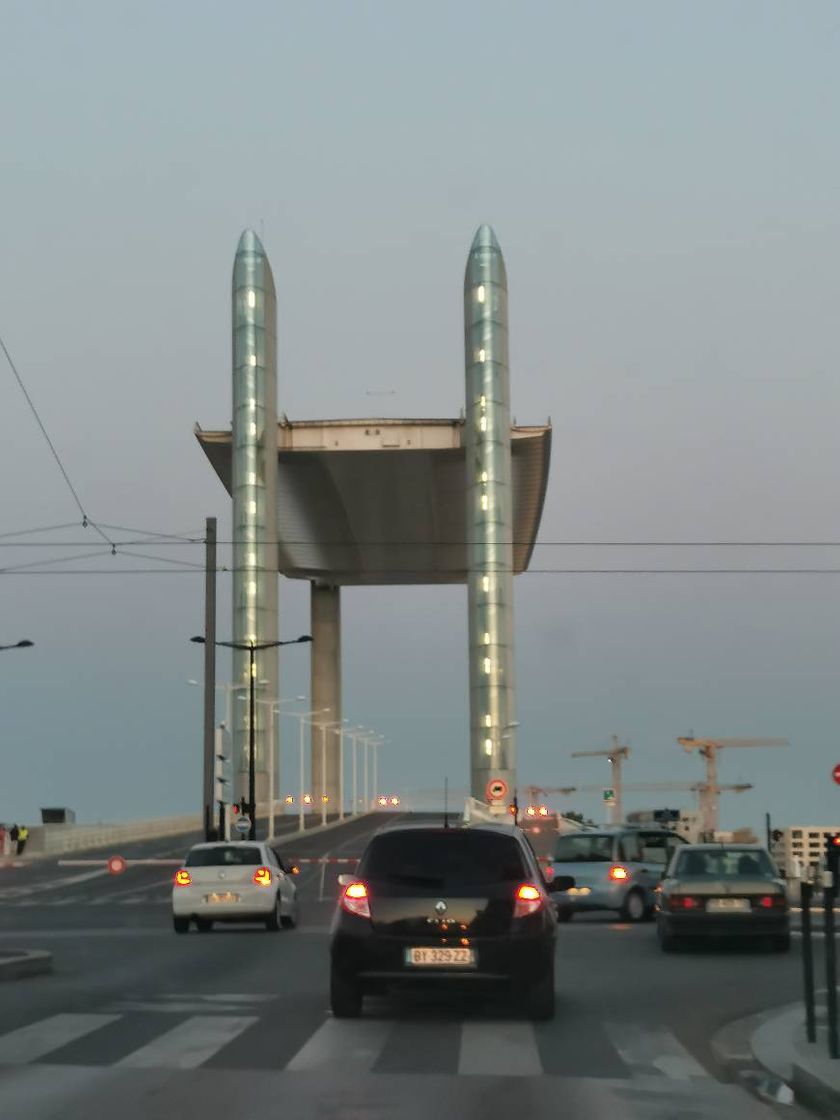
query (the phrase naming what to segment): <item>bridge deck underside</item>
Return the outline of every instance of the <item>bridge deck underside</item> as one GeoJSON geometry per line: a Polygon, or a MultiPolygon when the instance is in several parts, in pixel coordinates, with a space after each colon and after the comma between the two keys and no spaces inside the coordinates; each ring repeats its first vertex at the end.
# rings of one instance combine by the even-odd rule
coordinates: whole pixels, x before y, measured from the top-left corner
{"type": "MultiPolygon", "coordinates": [[[[413,446],[387,446],[384,438],[375,446],[358,442],[358,425],[375,423],[358,420],[349,430],[339,424],[331,432],[330,447],[290,446],[289,430],[298,426],[285,421],[278,433],[278,506],[279,571],[286,576],[340,585],[463,583],[466,578],[465,517],[465,451],[460,445],[458,422],[429,422],[456,434],[448,446],[434,446],[439,427],[430,428],[427,440],[419,430],[413,446]]],[[[514,499],[514,572],[524,572],[530,561],[542,513],[549,463],[551,432],[550,427],[515,427],[511,429],[514,499]]],[[[231,432],[196,429],[196,436],[228,493],[231,479],[231,432]]],[[[377,435],[386,422],[378,421],[377,435]]]]}

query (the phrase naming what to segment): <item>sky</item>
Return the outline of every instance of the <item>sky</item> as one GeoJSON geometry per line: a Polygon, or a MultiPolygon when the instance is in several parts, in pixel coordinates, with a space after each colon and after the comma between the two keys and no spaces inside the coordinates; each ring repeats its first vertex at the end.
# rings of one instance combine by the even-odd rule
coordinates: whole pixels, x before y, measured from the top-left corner
{"type": "MultiPolygon", "coordinates": [[[[722,826],[840,822],[837,656],[840,633],[840,574],[565,573],[557,569],[840,568],[840,548],[795,543],[840,541],[836,417],[840,403],[837,261],[840,256],[840,149],[838,145],[840,10],[834,2],[493,2],[248,3],[0,0],[0,181],[0,331],[88,516],[114,540],[144,540],[150,532],[200,536],[207,515],[229,530],[231,506],[192,433],[230,423],[230,274],[239,233],[251,226],[263,237],[279,295],[278,411],[294,419],[380,415],[457,417],[463,403],[462,271],[476,226],[492,223],[505,255],[510,291],[512,407],[518,423],[553,422],[551,474],[533,571],[515,581],[520,783],[607,786],[607,762],[570,759],[572,750],[606,748],[613,733],[631,745],[626,780],[689,783],[702,778],[701,761],[676,745],[678,735],[788,737],[789,748],[724,752],[721,780],[753,782],[752,792],[722,798],[722,826]],[[712,547],[721,542],[794,542],[788,547],[712,547]],[[707,542],[701,547],[643,547],[641,542],[707,542]]],[[[0,820],[35,819],[41,805],[70,805],[82,820],[130,819],[198,811],[201,795],[201,691],[186,682],[200,676],[203,581],[200,571],[130,572],[158,564],[109,552],[82,516],[6,363],[0,375],[0,643],[30,638],[35,648],[0,653],[0,820]],[[24,574],[8,567],[103,550],[105,555],[24,574]]],[[[468,763],[466,593],[463,588],[350,588],[343,594],[344,715],[387,736],[380,753],[381,784],[398,792],[466,783],[468,763]]],[[[308,585],[281,579],[281,635],[308,630],[308,585]]],[[[308,648],[282,653],[282,697],[308,693],[308,648]]],[[[692,803],[690,793],[628,794],[626,808],[692,803]]],[[[156,543],[134,551],[201,563],[201,548],[156,543]]],[[[598,790],[554,803],[602,816],[598,790]]],[[[283,721],[282,774],[295,758],[297,723],[283,721]]],[[[220,635],[230,615],[230,576],[220,576],[220,635]]]]}

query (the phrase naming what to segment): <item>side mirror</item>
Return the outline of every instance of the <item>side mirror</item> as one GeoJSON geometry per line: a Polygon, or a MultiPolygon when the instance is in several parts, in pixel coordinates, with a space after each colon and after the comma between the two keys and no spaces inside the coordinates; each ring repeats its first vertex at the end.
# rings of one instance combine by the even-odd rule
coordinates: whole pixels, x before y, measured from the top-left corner
{"type": "Polygon", "coordinates": [[[356,881],[356,876],[349,873],[343,873],[338,875],[337,879],[340,886],[345,887],[351,883],[356,881]]]}
{"type": "Polygon", "coordinates": [[[575,887],[576,881],[573,876],[563,875],[556,875],[552,881],[546,884],[547,890],[552,893],[557,892],[568,891],[575,887]]]}

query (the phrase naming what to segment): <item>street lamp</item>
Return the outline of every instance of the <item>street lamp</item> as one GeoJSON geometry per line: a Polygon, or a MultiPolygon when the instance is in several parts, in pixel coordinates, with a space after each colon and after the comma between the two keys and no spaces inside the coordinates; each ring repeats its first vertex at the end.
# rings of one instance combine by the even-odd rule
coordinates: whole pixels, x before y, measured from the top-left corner
{"type": "MultiPolygon", "coordinates": [[[[302,635],[298,638],[284,641],[280,640],[260,643],[252,642],[247,643],[216,640],[214,645],[249,652],[249,770],[249,811],[251,823],[249,839],[256,840],[255,752],[255,704],[256,652],[293,644],[308,643],[312,641],[311,635],[302,635]]],[[[199,644],[205,644],[205,636],[193,636],[189,641],[199,644]]]]}
{"type": "Polygon", "coordinates": [[[299,813],[299,830],[304,832],[304,788],[305,774],[304,751],[304,722],[308,723],[311,728],[313,725],[310,717],[331,711],[329,707],[302,713],[292,712],[282,713],[300,719],[299,750],[299,793],[298,797],[299,813]]]}
{"type": "Polygon", "coordinates": [[[30,648],[35,644],[30,640],[24,639],[15,643],[0,645],[0,651],[5,650],[21,648],[30,648]]]}
{"type": "Polygon", "coordinates": [[[327,811],[326,776],[326,731],[328,728],[334,731],[336,727],[341,727],[342,724],[347,722],[346,718],[325,723],[319,723],[321,734],[321,793],[322,815],[322,825],[326,825],[327,811]]]}
{"type": "MultiPolygon", "coordinates": [[[[269,790],[268,841],[272,840],[274,836],[275,804],[275,753],[274,730],[274,714],[279,712],[282,705],[304,701],[306,697],[302,695],[293,698],[277,700],[257,700],[256,702],[269,708],[269,756],[268,779],[269,790]]],[[[276,747],[279,755],[279,733],[276,747]]],[[[239,698],[244,701],[244,695],[239,698]]]]}

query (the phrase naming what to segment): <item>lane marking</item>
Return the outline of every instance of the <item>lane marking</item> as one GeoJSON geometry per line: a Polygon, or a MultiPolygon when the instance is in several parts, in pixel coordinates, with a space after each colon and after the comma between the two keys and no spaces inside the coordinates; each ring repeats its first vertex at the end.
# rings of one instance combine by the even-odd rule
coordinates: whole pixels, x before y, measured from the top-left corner
{"type": "Polygon", "coordinates": [[[667,1028],[646,1026],[636,1023],[605,1022],[603,1025],[609,1039],[621,1058],[634,1074],[646,1076],[661,1075],[672,1080],[689,1080],[693,1078],[711,1078],[709,1074],[667,1028]]]}
{"type": "Polygon", "coordinates": [[[541,1076],[543,1071],[533,1027],[529,1022],[466,1022],[462,1024],[458,1075],[507,1076],[520,1076],[524,1077],[541,1076]]]}
{"type": "Polygon", "coordinates": [[[37,1022],[0,1036],[0,1064],[21,1064],[33,1062],[66,1045],[120,1019],[121,1015],[103,1014],[71,1014],[63,1013],[37,1022]]]}
{"type": "Polygon", "coordinates": [[[324,1023],[292,1058],[286,1066],[286,1071],[299,1072],[328,1068],[331,1074],[369,1072],[380,1056],[392,1028],[392,1023],[372,1020],[351,1022],[331,1018],[324,1023]]]}
{"type": "Polygon", "coordinates": [[[180,1069],[194,1069],[206,1062],[223,1047],[259,1021],[257,1016],[216,1016],[196,1015],[154,1039],[149,1043],[128,1055],[115,1064],[119,1067],[143,1069],[159,1068],[180,1069]]]}

